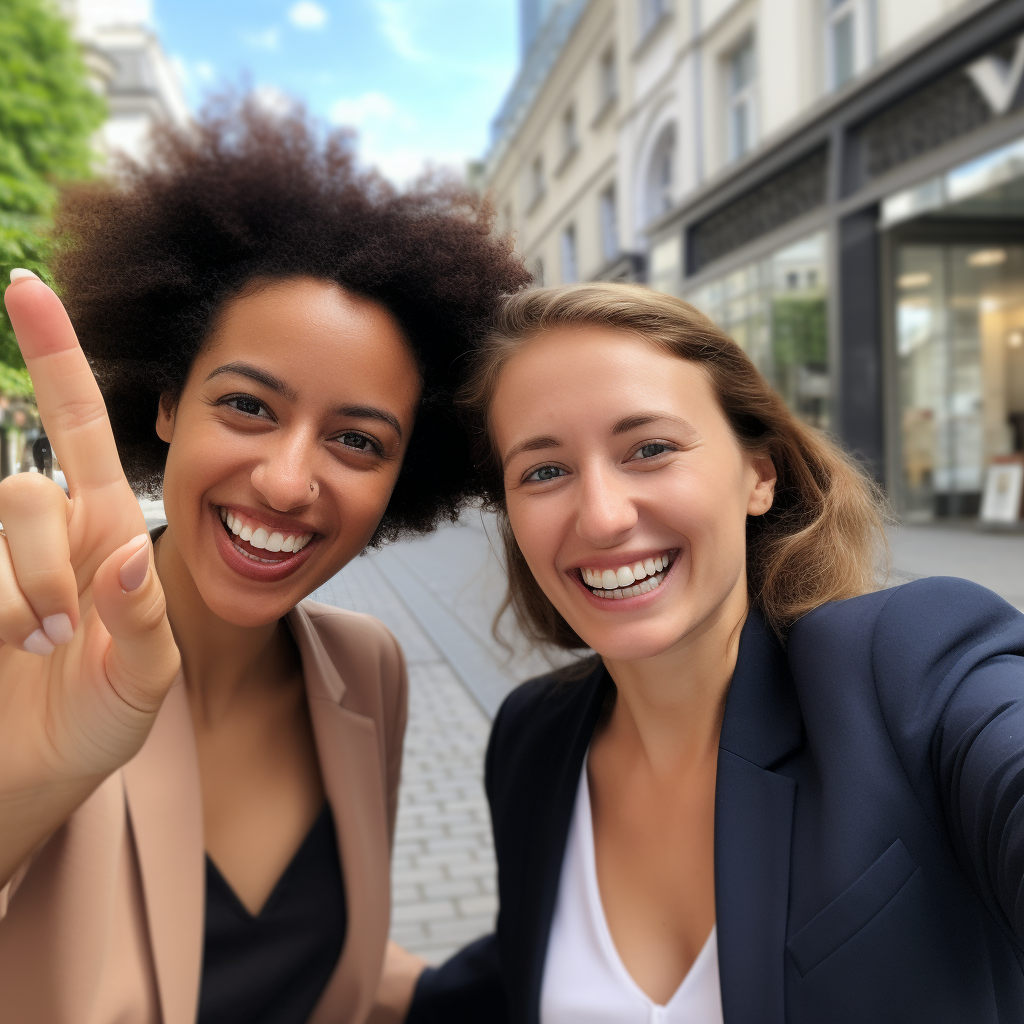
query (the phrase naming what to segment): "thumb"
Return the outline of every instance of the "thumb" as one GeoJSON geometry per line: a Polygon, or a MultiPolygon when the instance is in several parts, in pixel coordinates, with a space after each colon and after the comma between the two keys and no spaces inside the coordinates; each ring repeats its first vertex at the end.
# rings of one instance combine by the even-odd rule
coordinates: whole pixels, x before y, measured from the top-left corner
{"type": "Polygon", "coordinates": [[[108,679],[119,696],[129,705],[142,712],[156,713],[180,668],[180,656],[174,641],[166,614],[166,603],[153,558],[153,547],[148,534],[141,534],[119,548],[106,558],[97,571],[93,581],[93,598],[96,609],[113,642],[107,652],[105,666],[108,679]]]}

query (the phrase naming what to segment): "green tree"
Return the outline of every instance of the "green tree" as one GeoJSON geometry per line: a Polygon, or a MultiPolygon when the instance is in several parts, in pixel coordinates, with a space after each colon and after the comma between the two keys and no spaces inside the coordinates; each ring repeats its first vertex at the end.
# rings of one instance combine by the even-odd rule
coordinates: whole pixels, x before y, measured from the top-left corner
{"type": "MultiPolygon", "coordinates": [[[[93,160],[90,139],[105,117],[105,103],[90,87],[81,48],[71,36],[69,25],[50,0],[0,0],[0,272],[6,280],[12,267],[30,268],[49,281],[48,260],[55,245],[50,234],[52,208],[60,182],[89,176],[93,160]]],[[[7,316],[0,308],[0,393],[30,395],[31,386],[7,316]]]]}

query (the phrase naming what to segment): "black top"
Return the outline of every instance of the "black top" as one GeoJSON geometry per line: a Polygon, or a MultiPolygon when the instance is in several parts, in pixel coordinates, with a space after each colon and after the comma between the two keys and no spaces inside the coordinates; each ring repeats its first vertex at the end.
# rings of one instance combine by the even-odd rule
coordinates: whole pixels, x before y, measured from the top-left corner
{"type": "MultiPolygon", "coordinates": [[[[1024,616],[990,592],[962,580],[924,579],[894,589],[822,606],[795,622],[783,647],[755,611],[744,626],[722,724],[715,796],[714,878],[720,979],[725,1024],[1024,1024],[1024,616]]],[[[486,762],[486,785],[495,836],[500,908],[496,931],[421,977],[407,1024],[537,1024],[545,959],[566,840],[583,760],[612,682],[603,667],[581,683],[536,680],[512,691],[494,721],[486,762]]]]}
{"type": "Polygon", "coordinates": [[[332,814],[327,802],[258,915],[250,914],[210,858],[206,857],[206,910],[204,956],[197,1024],[305,1024],[319,1000],[341,954],[348,926],[342,872],[332,814]]]}

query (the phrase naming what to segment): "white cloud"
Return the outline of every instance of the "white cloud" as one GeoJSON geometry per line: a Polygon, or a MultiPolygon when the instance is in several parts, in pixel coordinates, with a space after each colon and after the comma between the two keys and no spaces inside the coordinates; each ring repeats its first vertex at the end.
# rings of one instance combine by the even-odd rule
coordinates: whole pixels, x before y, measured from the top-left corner
{"type": "Polygon", "coordinates": [[[333,122],[340,125],[363,128],[370,124],[390,121],[397,115],[397,109],[393,101],[381,92],[368,92],[357,97],[337,99],[330,109],[330,117],[333,122]]]}
{"type": "Polygon", "coordinates": [[[280,31],[276,28],[268,28],[261,31],[243,33],[242,37],[245,44],[253,49],[274,50],[278,48],[280,40],[280,31]]]}
{"type": "Polygon", "coordinates": [[[252,95],[257,105],[272,116],[283,117],[289,114],[295,108],[296,100],[274,85],[261,85],[254,89],[252,95]]]}
{"type": "Polygon", "coordinates": [[[431,57],[417,45],[409,26],[413,15],[409,5],[399,0],[375,0],[374,6],[379,18],[379,26],[382,33],[397,54],[407,60],[415,62],[425,62],[431,57]]]}
{"type": "Polygon", "coordinates": [[[288,18],[293,25],[301,29],[315,30],[323,27],[328,22],[328,12],[319,4],[310,0],[300,0],[288,10],[288,18]]]}

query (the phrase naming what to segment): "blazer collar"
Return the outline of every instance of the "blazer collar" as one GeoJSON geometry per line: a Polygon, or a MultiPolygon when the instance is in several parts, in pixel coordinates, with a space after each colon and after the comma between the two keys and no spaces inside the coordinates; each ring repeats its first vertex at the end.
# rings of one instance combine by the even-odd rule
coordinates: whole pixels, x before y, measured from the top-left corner
{"type": "Polygon", "coordinates": [[[719,754],[715,807],[715,880],[720,979],[725,1024],[784,1024],[784,960],[789,897],[790,849],[796,785],[792,779],[769,770],[801,745],[803,734],[802,720],[784,651],[758,612],[752,610],[742,632],[738,659],[726,703],[719,754]]]}
{"type": "MultiPolygon", "coordinates": [[[[387,936],[389,909],[389,871],[386,863],[388,844],[385,786],[375,722],[342,706],[347,689],[306,612],[298,606],[286,618],[299,648],[317,752],[326,794],[334,816],[345,888],[348,923],[344,951],[309,1024],[332,1024],[337,1020],[360,1019],[372,1004],[387,936]]],[[[194,1024],[200,987],[205,913],[205,847],[198,759],[184,678],[179,673],[141,750],[123,769],[127,803],[139,865],[163,1024],[194,1024]]]]}
{"type": "Polygon", "coordinates": [[[197,1010],[202,958],[205,905],[205,849],[199,769],[190,710],[183,676],[179,673],[140,752],[123,768],[127,804],[140,873],[163,1024],[194,1024],[197,1010]]]}
{"type": "Polygon", "coordinates": [[[381,766],[380,742],[374,721],[343,706],[347,686],[335,667],[309,616],[300,605],[286,616],[301,655],[315,742],[326,794],[334,817],[346,898],[347,926],[343,953],[310,1019],[310,1024],[335,1024],[338,1020],[362,1020],[372,1006],[387,939],[390,908],[389,848],[386,783],[381,766]]]}

